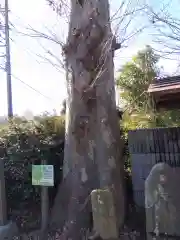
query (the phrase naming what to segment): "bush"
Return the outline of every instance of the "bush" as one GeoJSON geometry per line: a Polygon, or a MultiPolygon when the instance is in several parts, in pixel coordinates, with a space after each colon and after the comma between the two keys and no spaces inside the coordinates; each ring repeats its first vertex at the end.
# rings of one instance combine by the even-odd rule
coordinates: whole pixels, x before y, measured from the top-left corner
{"type": "Polygon", "coordinates": [[[17,222],[19,228],[26,231],[32,229],[40,227],[40,192],[41,188],[39,187],[32,186],[31,179],[31,174],[32,164],[40,164],[43,157],[44,158],[48,159],[48,163],[55,166],[55,187],[50,190],[50,207],[52,206],[57,186],[61,180],[59,170],[63,162],[63,151],[65,122],[63,117],[54,117],[46,115],[37,118],[33,121],[26,121],[19,119],[17,124],[17,119],[13,120],[11,124],[4,126],[0,130],[0,157],[4,159],[5,173],[6,187],[7,203],[8,217],[17,222]]]}

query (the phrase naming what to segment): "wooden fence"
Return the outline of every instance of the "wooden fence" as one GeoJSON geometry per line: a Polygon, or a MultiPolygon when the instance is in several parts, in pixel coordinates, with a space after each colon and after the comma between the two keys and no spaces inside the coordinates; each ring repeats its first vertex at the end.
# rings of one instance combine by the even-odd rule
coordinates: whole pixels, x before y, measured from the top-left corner
{"type": "Polygon", "coordinates": [[[132,168],[132,175],[133,189],[134,199],[137,206],[144,207],[144,183],[152,168],[156,163],[163,162],[167,163],[173,167],[180,167],[180,127],[169,128],[147,129],[142,129],[131,131],[130,130],[128,136],[129,150],[132,168]]]}

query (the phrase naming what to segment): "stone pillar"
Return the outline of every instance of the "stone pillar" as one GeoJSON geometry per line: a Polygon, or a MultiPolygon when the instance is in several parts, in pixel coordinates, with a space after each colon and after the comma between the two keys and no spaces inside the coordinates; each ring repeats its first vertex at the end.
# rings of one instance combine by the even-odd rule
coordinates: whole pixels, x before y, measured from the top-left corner
{"type": "Polygon", "coordinates": [[[114,240],[118,239],[118,232],[117,221],[115,212],[115,208],[111,191],[109,189],[103,190],[98,189],[93,191],[92,190],[91,197],[92,208],[93,218],[94,230],[101,238],[105,240],[114,239],[114,240]]]}

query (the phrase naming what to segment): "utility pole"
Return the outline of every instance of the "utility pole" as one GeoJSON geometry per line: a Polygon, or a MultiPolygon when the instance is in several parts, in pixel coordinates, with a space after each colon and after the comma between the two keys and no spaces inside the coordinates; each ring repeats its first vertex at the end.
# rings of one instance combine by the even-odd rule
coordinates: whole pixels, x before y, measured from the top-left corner
{"type": "Polygon", "coordinates": [[[9,7],[8,0],[5,0],[5,35],[6,53],[6,67],[7,85],[7,95],[8,113],[8,117],[9,119],[13,117],[13,112],[12,95],[12,91],[11,74],[11,67],[10,50],[9,32],[9,7]]]}

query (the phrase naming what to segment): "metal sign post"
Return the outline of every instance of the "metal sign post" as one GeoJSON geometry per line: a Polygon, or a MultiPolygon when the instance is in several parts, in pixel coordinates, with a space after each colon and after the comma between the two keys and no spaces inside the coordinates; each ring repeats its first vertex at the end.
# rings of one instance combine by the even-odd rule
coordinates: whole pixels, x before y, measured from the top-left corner
{"type": "Polygon", "coordinates": [[[48,187],[53,186],[54,186],[54,172],[53,165],[47,165],[47,160],[42,159],[44,160],[41,161],[41,165],[32,165],[32,185],[41,186],[41,227],[42,235],[45,230],[46,230],[48,223],[49,208],[49,204],[48,187]]]}
{"type": "MultiPolygon", "coordinates": [[[[48,188],[47,186],[42,186],[41,195],[41,215],[42,213],[41,230],[43,231],[45,230],[48,224],[48,220],[49,206],[48,188]]],[[[47,163],[47,161],[46,160],[42,160],[41,163],[42,165],[46,165],[47,163]]]]}

